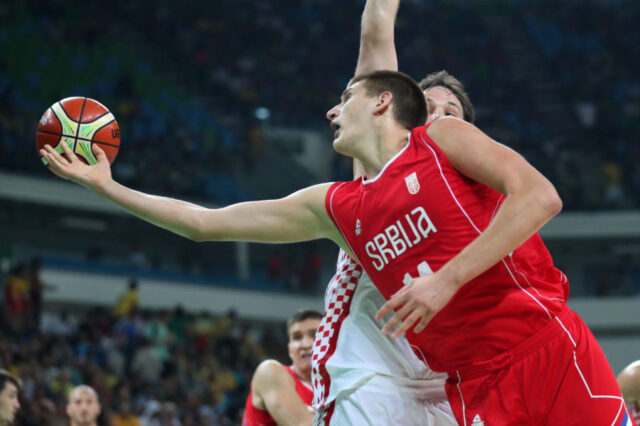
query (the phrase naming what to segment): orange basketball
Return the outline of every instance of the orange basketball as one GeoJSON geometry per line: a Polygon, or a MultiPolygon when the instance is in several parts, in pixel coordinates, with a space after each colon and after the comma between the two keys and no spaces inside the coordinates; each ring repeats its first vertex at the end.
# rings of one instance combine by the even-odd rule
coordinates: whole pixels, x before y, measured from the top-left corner
{"type": "Polygon", "coordinates": [[[98,144],[104,151],[110,163],[114,161],[118,153],[120,145],[120,136],[119,127],[112,113],[102,104],[92,99],[83,97],[70,97],[57,102],[47,109],[40,119],[36,135],[36,143],[38,151],[46,144],[53,146],[57,152],[63,153],[62,143],[66,143],[77,156],[88,164],[96,164],[97,160],[92,149],[92,144],[98,144]]]}

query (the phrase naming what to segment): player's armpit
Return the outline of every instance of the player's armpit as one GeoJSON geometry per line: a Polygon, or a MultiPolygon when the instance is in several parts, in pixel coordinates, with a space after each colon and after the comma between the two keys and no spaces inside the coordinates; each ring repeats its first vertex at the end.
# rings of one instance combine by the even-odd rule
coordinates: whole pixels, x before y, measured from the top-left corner
{"type": "Polygon", "coordinates": [[[378,70],[398,70],[398,64],[394,39],[394,25],[399,3],[399,0],[367,0],[363,14],[361,24],[361,34],[359,55],[355,75],[361,74],[378,70]]]}
{"type": "Polygon", "coordinates": [[[331,184],[321,184],[306,188],[281,199],[256,201],[235,204],[221,209],[207,209],[199,212],[195,220],[194,226],[197,230],[195,241],[244,241],[274,243],[283,243],[304,241],[322,238],[328,238],[335,239],[335,229],[325,209],[325,200],[326,194],[331,184]]]}
{"type": "Polygon", "coordinates": [[[283,365],[273,360],[267,360],[260,364],[257,369],[252,380],[252,389],[255,405],[256,399],[262,403],[256,408],[266,409],[276,422],[280,425],[300,425],[311,425],[313,422],[313,413],[296,392],[295,382],[283,365]]]}

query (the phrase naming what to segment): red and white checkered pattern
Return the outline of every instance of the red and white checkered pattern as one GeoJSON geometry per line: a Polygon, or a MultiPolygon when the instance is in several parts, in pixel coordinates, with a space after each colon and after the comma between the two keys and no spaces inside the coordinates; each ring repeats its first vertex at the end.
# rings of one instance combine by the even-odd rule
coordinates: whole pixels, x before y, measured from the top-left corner
{"type": "Polygon", "coordinates": [[[339,254],[336,273],[330,282],[325,295],[325,311],[314,341],[312,363],[312,378],[314,393],[313,406],[317,409],[323,407],[329,394],[330,378],[326,368],[326,363],[335,351],[340,330],[342,323],[349,313],[351,301],[359,279],[362,274],[362,267],[341,250],[339,254]]]}
{"type": "Polygon", "coordinates": [[[318,410],[314,418],[313,426],[326,426],[330,424],[333,414],[335,407],[335,401],[331,401],[330,403],[326,405],[321,409],[318,410]]]}

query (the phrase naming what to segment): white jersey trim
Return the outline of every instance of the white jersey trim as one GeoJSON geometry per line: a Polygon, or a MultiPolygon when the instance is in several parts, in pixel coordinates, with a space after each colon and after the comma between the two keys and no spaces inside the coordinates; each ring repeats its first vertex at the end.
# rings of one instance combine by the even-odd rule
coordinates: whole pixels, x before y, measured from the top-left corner
{"type": "Polygon", "coordinates": [[[407,142],[403,148],[389,160],[387,162],[380,171],[374,178],[367,180],[363,175],[362,182],[365,186],[366,185],[370,184],[378,180],[383,174],[390,165],[410,146],[411,136],[410,132],[407,137],[407,142]]]}
{"type": "MultiPolygon", "coordinates": [[[[613,426],[617,422],[621,412],[624,412],[625,403],[623,398],[619,396],[615,395],[594,395],[591,390],[591,389],[578,364],[577,358],[575,350],[572,351],[573,359],[573,363],[589,395],[593,399],[613,399],[621,401],[621,406],[617,414],[612,423],[613,426]]],[[[561,326],[571,341],[575,349],[578,346],[571,334],[568,330],[563,323],[561,319],[556,316],[555,319],[561,326]]]]}

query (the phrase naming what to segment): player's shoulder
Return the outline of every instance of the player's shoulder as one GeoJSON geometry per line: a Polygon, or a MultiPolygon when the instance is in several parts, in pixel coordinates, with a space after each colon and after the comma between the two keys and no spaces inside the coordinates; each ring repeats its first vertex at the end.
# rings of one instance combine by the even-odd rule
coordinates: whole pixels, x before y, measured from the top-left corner
{"type": "Polygon", "coordinates": [[[265,374],[269,374],[273,372],[284,371],[286,372],[285,366],[277,360],[273,359],[266,359],[259,364],[255,371],[254,375],[261,373],[265,374]]]}
{"type": "Polygon", "coordinates": [[[425,126],[420,127],[432,138],[433,138],[445,135],[449,132],[455,131],[459,131],[473,127],[473,125],[459,118],[451,116],[446,116],[433,121],[425,126]]]}
{"type": "Polygon", "coordinates": [[[289,387],[295,389],[295,381],[284,365],[276,360],[269,359],[260,363],[256,369],[252,381],[252,389],[259,394],[271,391],[275,388],[281,389],[289,387]]]}
{"type": "Polygon", "coordinates": [[[277,379],[291,376],[287,369],[283,364],[276,360],[272,359],[268,359],[261,362],[255,370],[253,380],[256,381],[269,381],[277,379]]]}

